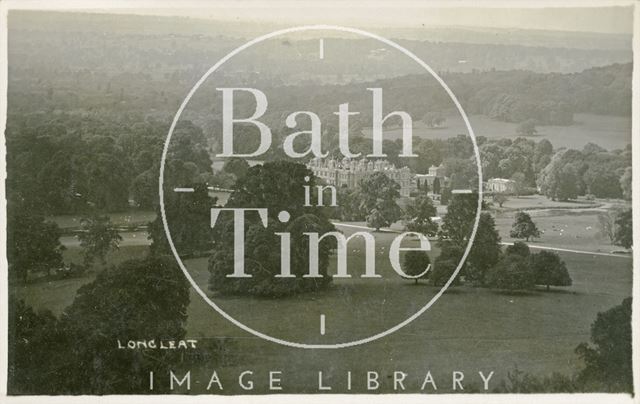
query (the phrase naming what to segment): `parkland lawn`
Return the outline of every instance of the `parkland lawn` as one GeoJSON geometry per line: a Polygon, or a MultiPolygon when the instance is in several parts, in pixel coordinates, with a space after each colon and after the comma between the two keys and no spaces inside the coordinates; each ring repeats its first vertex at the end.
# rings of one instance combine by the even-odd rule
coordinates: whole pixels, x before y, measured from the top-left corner
{"type": "MultiPolygon", "coordinates": [[[[231,365],[222,366],[215,363],[190,367],[193,393],[204,393],[212,371],[217,370],[224,387],[223,394],[267,392],[268,371],[281,370],[284,392],[317,392],[319,370],[324,373],[324,385],[331,385],[335,393],[346,392],[346,371],[352,371],[352,391],[366,391],[366,371],[377,371],[380,375],[381,388],[376,392],[393,392],[392,373],[397,370],[408,374],[404,384],[409,392],[418,392],[427,371],[431,371],[439,392],[451,392],[451,371],[464,371],[466,391],[481,388],[482,382],[477,372],[495,372],[489,386],[493,388],[514,368],[541,376],[555,372],[572,374],[583,366],[573,351],[579,343],[589,341],[591,324],[598,313],[616,305],[631,294],[632,262],[629,258],[560,253],[574,281],[571,287],[520,294],[507,294],[467,286],[451,288],[426,312],[410,324],[389,336],[360,346],[335,350],[312,350],[287,347],[263,340],[238,328],[213,310],[192,290],[188,313],[187,336],[198,339],[229,337],[227,353],[232,359],[231,365]],[[238,387],[237,376],[244,370],[253,370],[254,390],[245,392],[238,387]]],[[[278,300],[241,297],[213,297],[214,301],[230,314],[248,326],[272,336],[307,343],[329,343],[344,342],[378,333],[403,320],[420,308],[437,292],[438,288],[401,279],[389,266],[388,251],[394,233],[376,233],[376,268],[382,279],[359,279],[364,267],[363,241],[355,238],[349,245],[349,270],[354,278],[337,280],[326,291],[278,300]],[[320,314],[326,317],[326,334],[320,335],[320,314]]],[[[34,284],[19,288],[17,292],[35,307],[51,309],[57,314],[72,301],[78,286],[93,279],[90,275],[84,278],[34,284]]],[[[207,259],[195,259],[185,262],[196,282],[205,290],[208,278],[207,259]]],[[[122,247],[111,260],[116,261],[144,254],[144,246],[122,247]]],[[[156,383],[168,383],[167,375],[159,375],[156,383]]],[[[66,254],[78,254],[71,247],[66,254]]],[[[342,228],[346,235],[354,229],[342,228]]],[[[434,392],[430,384],[425,392],[434,392]]],[[[220,393],[215,386],[210,392],[220,393]]],[[[336,271],[333,263],[329,273],[336,271]]]]}
{"type": "MultiPolygon", "coordinates": [[[[622,149],[631,143],[631,117],[619,117],[577,113],[574,117],[574,123],[568,126],[548,125],[536,125],[537,134],[529,138],[537,142],[543,139],[549,140],[556,149],[564,147],[580,149],[590,142],[598,144],[608,150],[622,149]]],[[[469,115],[470,123],[476,136],[484,136],[490,139],[513,139],[518,135],[516,123],[501,122],[482,115],[469,115]]],[[[462,118],[458,113],[446,116],[446,121],[443,128],[429,128],[421,121],[413,121],[413,136],[432,139],[453,137],[459,134],[467,134],[467,128],[462,118]]],[[[395,127],[385,130],[385,138],[394,139],[402,138],[402,128],[395,127]]],[[[367,137],[371,137],[371,128],[366,128],[362,131],[367,137]]]]}

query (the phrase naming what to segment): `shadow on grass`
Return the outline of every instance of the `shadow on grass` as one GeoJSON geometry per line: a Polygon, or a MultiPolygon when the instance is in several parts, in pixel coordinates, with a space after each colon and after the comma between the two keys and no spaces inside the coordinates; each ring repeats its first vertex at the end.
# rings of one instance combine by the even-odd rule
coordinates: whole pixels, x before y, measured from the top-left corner
{"type": "Polygon", "coordinates": [[[419,287],[432,287],[434,286],[430,284],[425,282],[417,282],[419,283],[412,282],[408,282],[408,281],[403,284],[404,286],[419,287]]]}
{"type": "Polygon", "coordinates": [[[546,295],[553,295],[557,294],[564,295],[579,295],[582,293],[572,290],[556,288],[558,289],[551,289],[547,291],[544,287],[540,287],[530,290],[510,290],[490,289],[493,293],[501,295],[510,296],[538,296],[543,297],[546,295]]]}
{"type": "Polygon", "coordinates": [[[583,293],[577,292],[578,291],[562,288],[552,288],[548,290],[545,290],[547,289],[543,287],[539,287],[534,290],[538,292],[543,295],[548,294],[567,294],[578,295],[583,293]]]}
{"type": "Polygon", "coordinates": [[[539,291],[535,290],[513,290],[493,289],[489,289],[496,294],[506,296],[537,296],[542,295],[539,291]]]}

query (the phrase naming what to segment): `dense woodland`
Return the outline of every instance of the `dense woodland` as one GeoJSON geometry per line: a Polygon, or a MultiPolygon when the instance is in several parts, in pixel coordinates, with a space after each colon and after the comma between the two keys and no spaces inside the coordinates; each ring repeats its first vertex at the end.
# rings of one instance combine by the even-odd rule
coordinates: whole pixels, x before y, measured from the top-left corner
{"type": "MultiPolygon", "coordinates": [[[[14,84],[10,75],[9,112],[6,131],[8,154],[7,164],[9,197],[43,213],[52,214],[81,212],[89,208],[114,211],[126,209],[130,195],[142,208],[154,208],[160,155],[173,107],[166,100],[165,113],[154,113],[154,108],[144,102],[149,96],[162,104],[162,97],[154,97],[158,89],[147,89],[151,93],[125,91],[123,87],[104,88],[98,93],[80,95],[45,85],[23,89],[22,85],[14,84]]],[[[630,112],[630,82],[631,64],[590,69],[578,74],[539,74],[523,71],[448,74],[444,77],[470,112],[485,114],[495,119],[536,124],[571,124],[574,111],[628,116],[630,112]]],[[[291,132],[280,120],[283,114],[291,112],[291,105],[277,100],[292,98],[301,104],[312,103],[323,120],[324,147],[337,157],[337,118],[333,115],[336,97],[351,100],[352,109],[364,111],[355,119],[351,119],[352,151],[368,152],[372,144],[360,134],[369,118],[364,96],[370,96],[361,83],[344,86],[290,86],[265,89],[275,101],[264,120],[273,122],[275,147],[264,157],[268,160],[283,158],[281,147],[284,136],[291,132]]],[[[551,157],[555,151],[547,139],[536,142],[530,138],[494,141],[480,138],[484,178],[524,176],[523,186],[535,187],[551,157]]],[[[630,162],[630,149],[607,151],[594,144],[584,150],[567,153],[561,161],[570,161],[576,176],[576,191],[569,192],[569,196],[592,194],[597,197],[621,197],[626,185],[617,186],[630,162]]],[[[211,175],[210,153],[220,146],[208,139],[207,132],[219,130],[220,119],[210,119],[201,125],[186,119],[179,123],[171,150],[179,164],[184,183],[208,182],[212,185],[229,186],[229,177],[211,175]]],[[[471,144],[465,136],[445,140],[417,139],[415,147],[422,158],[402,161],[396,157],[401,146],[398,142],[385,141],[390,160],[398,165],[408,165],[416,172],[426,172],[429,166],[444,163],[449,175],[472,184],[475,175],[471,144]]],[[[422,118],[424,110],[445,109],[450,102],[438,88],[427,86],[421,76],[406,76],[365,84],[394,89],[384,95],[385,109],[400,108],[422,118]]],[[[258,141],[254,127],[240,127],[237,134],[239,150],[255,150],[258,141]]],[[[248,100],[237,108],[253,108],[248,100]]],[[[190,116],[199,119],[195,110],[190,116]]]]}
{"type": "MultiPolygon", "coordinates": [[[[63,13],[45,17],[37,13],[17,13],[11,20],[9,43],[9,69],[7,137],[7,183],[10,206],[18,205],[46,215],[95,211],[120,211],[128,208],[130,198],[141,208],[154,209],[157,202],[157,180],[162,147],[171,119],[187,91],[215,60],[244,41],[240,32],[186,20],[175,21],[185,32],[180,35],[168,31],[163,18],[126,17],[112,27],[110,15],[95,15],[83,21],[63,13]]],[[[614,36],[590,43],[595,49],[580,49],[577,33],[564,45],[572,48],[458,42],[400,41],[419,55],[440,61],[433,66],[453,90],[468,114],[483,114],[495,120],[520,123],[533,129],[537,125],[572,125],[574,112],[626,116],[631,114],[631,69],[630,58],[623,39],[614,36]]],[[[354,151],[368,152],[371,143],[361,135],[371,123],[371,96],[366,87],[384,87],[384,110],[406,110],[417,120],[453,111],[451,101],[436,81],[398,62],[398,58],[367,40],[339,37],[326,39],[344,58],[327,58],[319,68],[315,63],[316,39],[288,38],[258,48],[223,70],[215,82],[257,86],[269,96],[269,108],[263,119],[274,131],[274,146],[264,160],[282,159],[281,142],[292,130],[285,127],[281,118],[292,111],[310,107],[323,119],[323,147],[337,157],[337,102],[349,101],[351,110],[361,112],[350,120],[351,146],[354,151]],[[305,74],[297,77],[292,69],[305,74]]],[[[618,185],[630,163],[630,150],[605,151],[595,146],[554,158],[552,167],[543,171],[557,151],[550,142],[521,138],[514,141],[479,139],[485,178],[517,176],[523,187],[553,189],[542,184],[559,172],[576,176],[576,189],[567,196],[590,194],[600,197],[627,196],[626,184],[618,185]],[[550,170],[567,162],[572,166],[567,170],[550,170]]],[[[192,101],[178,126],[167,165],[168,185],[205,183],[229,188],[234,178],[221,171],[212,176],[210,155],[220,148],[211,133],[219,133],[219,98],[213,90],[213,98],[192,101]]],[[[444,164],[456,186],[473,185],[475,174],[471,144],[463,136],[451,139],[414,140],[421,159],[398,160],[399,142],[385,141],[390,161],[423,174],[430,165],[444,164]]],[[[250,150],[258,141],[251,128],[238,127],[238,149],[250,150]]],[[[253,111],[253,100],[238,98],[236,109],[253,111]]],[[[446,34],[457,40],[470,33],[459,32],[446,34]]],[[[545,39],[538,33],[532,33],[531,38],[545,39]]],[[[548,190],[551,197],[566,198],[548,190]]]]}

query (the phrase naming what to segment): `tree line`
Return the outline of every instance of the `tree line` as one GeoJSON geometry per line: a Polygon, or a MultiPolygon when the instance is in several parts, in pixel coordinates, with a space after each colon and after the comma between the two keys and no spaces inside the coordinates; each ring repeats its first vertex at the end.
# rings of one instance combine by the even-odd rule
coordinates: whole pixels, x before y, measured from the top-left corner
{"type": "MultiPolygon", "coordinates": [[[[7,192],[9,208],[15,206],[43,215],[80,214],[93,211],[117,212],[129,208],[130,196],[135,199],[137,206],[148,209],[156,206],[158,177],[161,152],[167,129],[166,123],[153,120],[125,121],[117,123],[104,119],[68,115],[57,117],[47,115],[29,114],[10,117],[6,133],[7,143],[7,192]]],[[[207,148],[207,142],[200,128],[187,121],[181,121],[177,126],[167,162],[168,184],[206,182],[211,172],[211,162],[207,148]]]]}

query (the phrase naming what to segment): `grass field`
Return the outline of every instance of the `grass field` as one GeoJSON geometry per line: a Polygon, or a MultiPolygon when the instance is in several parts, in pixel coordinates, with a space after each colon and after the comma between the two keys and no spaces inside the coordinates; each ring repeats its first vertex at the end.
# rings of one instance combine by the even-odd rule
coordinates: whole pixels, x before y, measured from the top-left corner
{"type": "MultiPolygon", "coordinates": [[[[427,371],[431,371],[440,392],[451,392],[451,371],[464,371],[466,390],[479,388],[482,384],[477,372],[495,372],[490,385],[491,389],[517,366],[522,371],[541,375],[557,372],[571,374],[580,369],[581,363],[573,351],[579,343],[589,341],[591,324],[597,313],[609,309],[631,295],[632,261],[627,257],[612,257],[567,253],[559,253],[566,263],[574,282],[571,287],[520,294],[508,294],[465,286],[450,289],[425,313],[410,324],[389,336],[361,346],[336,350],[309,350],[287,347],[263,340],[238,328],[212,309],[193,290],[188,311],[187,336],[202,340],[210,338],[229,338],[228,353],[233,359],[232,365],[218,366],[215,362],[192,369],[192,392],[203,392],[213,370],[217,370],[225,387],[223,393],[266,393],[268,372],[281,369],[285,392],[317,392],[317,372],[322,370],[326,384],[334,386],[332,392],[347,392],[345,383],[346,371],[352,371],[352,392],[365,392],[366,371],[380,372],[381,389],[376,392],[392,392],[391,374],[396,370],[408,373],[405,383],[408,391],[418,392],[427,371]],[[238,374],[246,369],[254,372],[255,389],[249,392],[240,389],[237,384],[238,374]]],[[[307,343],[337,343],[370,336],[402,321],[421,307],[437,292],[437,288],[402,279],[393,272],[388,262],[388,250],[395,233],[376,233],[376,269],[384,278],[363,280],[357,277],[364,269],[363,242],[355,238],[349,246],[349,270],[354,278],[336,280],[329,290],[301,296],[275,300],[240,297],[213,297],[214,301],[235,318],[254,329],[276,337],[307,343]],[[319,333],[321,313],[326,316],[326,335],[319,333]]],[[[79,286],[94,279],[90,274],[82,278],[27,285],[19,288],[16,292],[35,308],[47,308],[58,314],[71,303],[79,286]]],[[[554,234],[548,227],[561,224],[556,216],[534,218],[546,234],[535,244],[569,245],[583,249],[598,247],[585,244],[588,239],[571,237],[580,234],[593,215],[573,215],[562,235],[554,234]]],[[[198,284],[206,291],[208,276],[206,258],[186,261],[190,272],[198,284]]],[[[111,263],[145,254],[146,246],[121,247],[110,259],[111,263]]],[[[504,216],[496,219],[504,240],[513,218],[504,216]]],[[[67,259],[79,259],[79,248],[71,247],[65,253],[67,259]]],[[[347,235],[355,229],[341,228],[347,235]]]]}
{"type": "Polygon", "coordinates": [[[515,242],[509,235],[517,210],[524,210],[528,212],[542,234],[540,238],[533,240],[532,244],[551,247],[573,249],[583,251],[603,252],[608,253],[615,250],[624,250],[624,248],[612,245],[609,239],[602,235],[598,223],[598,214],[615,208],[630,207],[628,203],[618,200],[602,200],[590,201],[582,199],[568,202],[552,201],[540,195],[534,195],[517,198],[512,197],[504,204],[503,209],[496,208],[494,212],[495,223],[504,242],[515,242]]]}
{"type": "MultiPolygon", "coordinates": [[[[608,253],[612,251],[624,250],[624,248],[612,245],[610,241],[599,233],[597,213],[593,212],[573,214],[570,218],[565,214],[551,214],[532,216],[533,220],[541,232],[541,237],[531,241],[532,244],[552,247],[573,249],[585,251],[602,252],[608,253]]],[[[515,211],[496,215],[495,222],[504,242],[516,241],[508,235],[514,221],[515,211]]]]}
{"type": "MultiPolygon", "coordinates": [[[[574,114],[575,124],[568,126],[537,126],[538,134],[530,138],[536,141],[547,138],[555,148],[565,147],[580,149],[587,143],[592,142],[606,149],[621,149],[631,142],[631,121],[630,117],[605,116],[588,114],[574,114]]],[[[513,138],[517,135],[517,124],[493,120],[483,115],[469,115],[471,125],[476,136],[484,136],[490,139],[513,138]]],[[[420,121],[414,121],[414,136],[433,139],[438,138],[445,138],[468,133],[462,118],[458,115],[447,116],[446,127],[435,129],[428,128],[420,121]]],[[[385,130],[385,138],[393,139],[401,138],[402,133],[400,128],[385,130]]],[[[366,136],[370,136],[370,127],[363,131],[366,136]]]]}
{"type": "MultiPolygon", "coordinates": [[[[77,289],[84,284],[91,282],[95,279],[95,272],[102,269],[99,265],[93,270],[89,271],[82,277],[59,280],[45,281],[23,285],[14,285],[13,290],[19,298],[24,299],[27,304],[39,309],[47,309],[52,311],[55,315],[59,315],[68,306],[73,302],[77,289]]],[[[107,258],[109,265],[116,265],[126,260],[136,258],[140,258],[147,254],[148,250],[148,246],[127,246],[109,254],[107,258]]],[[[63,254],[63,257],[66,263],[73,262],[82,263],[81,249],[78,247],[67,247],[63,254]]]]}
{"type": "MultiPolygon", "coordinates": [[[[381,391],[389,391],[392,387],[388,376],[396,369],[413,375],[414,391],[418,389],[426,371],[430,370],[443,383],[442,392],[450,389],[451,370],[462,370],[479,386],[477,371],[495,371],[495,382],[516,366],[522,371],[546,375],[554,371],[571,374],[582,366],[573,351],[576,345],[589,339],[589,328],[597,313],[618,304],[631,293],[631,260],[626,258],[594,256],[561,253],[574,281],[573,287],[511,295],[473,287],[457,287],[446,293],[424,314],[408,326],[385,338],[359,347],[322,351],[290,348],[263,341],[239,329],[225,320],[193,293],[188,325],[189,335],[200,338],[230,336],[235,342],[233,349],[238,357],[238,365],[221,371],[229,377],[242,369],[251,369],[262,375],[273,369],[283,369],[293,391],[314,390],[318,369],[330,376],[336,386],[344,391],[344,376],[348,370],[361,379],[359,390],[364,390],[363,378],[368,370],[381,372],[385,381],[381,391]]],[[[423,305],[437,291],[434,287],[423,285],[415,286],[393,274],[382,260],[383,281],[357,279],[337,281],[329,291],[285,300],[238,298],[216,298],[216,303],[242,322],[268,334],[308,342],[328,342],[369,335],[403,319],[423,305]],[[327,331],[325,337],[319,334],[319,316],[322,312],[326,317],[327,331]]],[[[207,285],[206,260],[195,260],[189,264],[199,284],[207,285]]],[[[194,372],[206,380],[214,365],[194,372]]],[[[388,242],[393,235],[377,233],[380,243],[388,242]]],[[[361,263],[361,257],[353,256],[350,261],[356,269],[361,263]]]]}
{"type": "Polygon", "coordinates": [[[582,197],[578,198],[577,200],[565,201],[554,201],[542,195],[534,194],[536,195],[530,195],[517,197],[513,196],[509,196],[502,208],[498,208],[498,204],[494,202],[494,206],[498,211],[505,210],[528,210],[551,209],[580,209],[602,207],[606,202],[602,200],[588,200],[582,197]]]}

